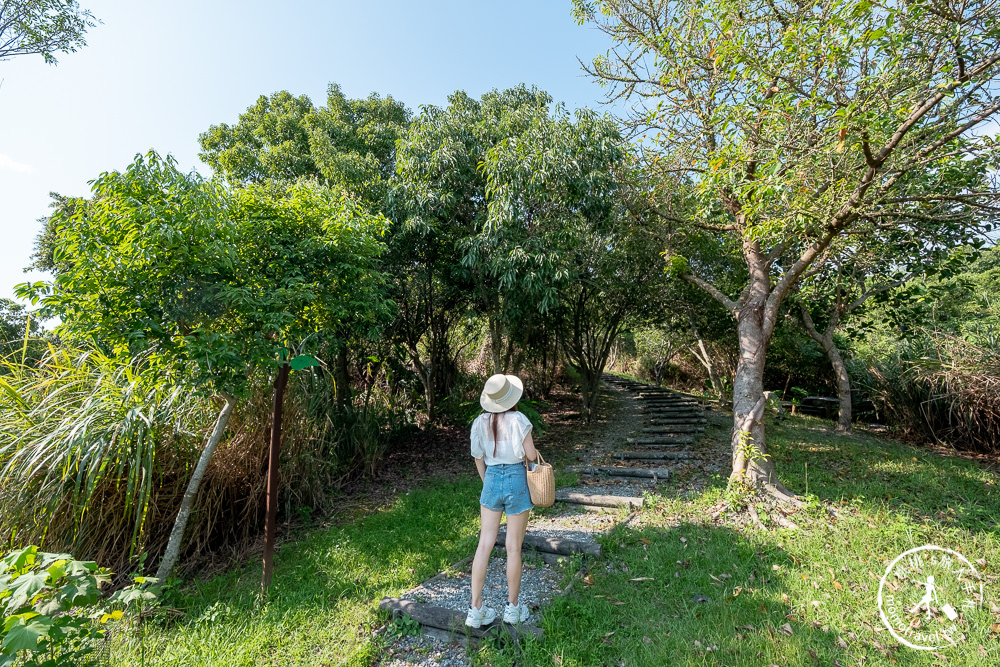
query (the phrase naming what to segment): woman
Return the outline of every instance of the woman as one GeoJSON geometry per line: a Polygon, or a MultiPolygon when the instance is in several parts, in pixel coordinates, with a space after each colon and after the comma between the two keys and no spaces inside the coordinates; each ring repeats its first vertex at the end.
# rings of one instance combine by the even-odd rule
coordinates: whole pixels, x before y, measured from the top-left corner
{"type": "Polygon", "coordinates": [[[507,559],[508,604],[502,617],[505,623],[518,623],[527,620],[530,611],[518,601],[522,572],[521,548],[532,504],[527,484],[525,460],[534,461],[537,457],[531,434],[531,423],[525,415],[517,411],[516,406],[523,392],[523,383],[514,375],[497,374],[489,378],[481,395],[481,402],[484,412],[473,423],[471,431],[471,452],[484,485],[480,498],[481,512],[481,530],[479,544],[472,564],[472,602],[465,625],[475,628],[492,623],[498,617],[494,610],[483,605],[482,594],[489,558],[495,543],[502,514],[507,513],[506,551],[507,559]]]}

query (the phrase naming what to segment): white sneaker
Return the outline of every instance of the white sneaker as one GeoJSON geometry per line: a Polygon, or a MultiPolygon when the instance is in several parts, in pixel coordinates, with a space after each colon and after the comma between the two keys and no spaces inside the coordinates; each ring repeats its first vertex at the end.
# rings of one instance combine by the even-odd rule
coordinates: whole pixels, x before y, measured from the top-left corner
{"type": "Polygon", "coordinates": [[[503,615],[503,622],[510,624],[516,624],[522,622],[527,621],[530,616],[530,613],[526,605],[521,604],[515,605],[508,603],[503,615]]]}
{"type": "Polygon", "coordinates": [[[492,623],[496,620],[497,616],[496,612],[492,608],[484,606],[478,609],[471,607],[469,608],[465,624],[470,627],[474,628],[478,628],[484,625],[488,625],[492,623]]]}

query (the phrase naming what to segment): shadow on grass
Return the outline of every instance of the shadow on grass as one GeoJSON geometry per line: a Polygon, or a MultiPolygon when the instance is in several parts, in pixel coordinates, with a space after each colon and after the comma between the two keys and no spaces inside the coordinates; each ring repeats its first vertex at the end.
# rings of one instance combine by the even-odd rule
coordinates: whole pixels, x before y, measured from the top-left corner
{"type": "MultiPolygon", "coordinates": [[[[897,645],[878,625],[875,589],[864,568],[835,567],[857,556],[821,548],[812,559],[795,558],[779,544],[796,538],[783,531],[743,534],[730,528],[698,523],[683,523],[672,528],[617,529],[604,542],[605,556],[591,568],[590,578],[543,610],[544,638],[518,648],[490,649],[477,657],[482,664],[501,665],[705,665],[931,665],[936,656],[897,645]]],[[[950,664],[983,664],[976,643],[986,641],[985,630],[959,650],[949,652],[950,664]]]]}
{"type": "Polygon", "coordinates": [[[937,521],[945,526],[977,532],[996,532],[1000,517],[1000,478],[970,461],[942,456],[900,443],[878,439],[866,434],[843,435],[834,433],[828,422],[806,418],[793,418],[782,423],[767,423],[768,448],[774,458],[779,476],[788,488],[800,494],[809,494],[825,500],[883,507],[917,518],[937,521]]]}

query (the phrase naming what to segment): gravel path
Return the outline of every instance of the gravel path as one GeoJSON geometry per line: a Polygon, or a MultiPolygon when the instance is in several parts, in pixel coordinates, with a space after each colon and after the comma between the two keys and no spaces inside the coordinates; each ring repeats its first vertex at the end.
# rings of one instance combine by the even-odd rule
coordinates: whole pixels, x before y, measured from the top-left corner
{"type": "MultiPolygon", "coordinates": [[[[418,636],[391,637],[389,633],[384,634],[386,645],[378,665],[384,667],[422,666],[427,667],[464,667],[471,664],[462,643],[442,633],[425,632],[418,636]]],[[[591,512],[577,506],[561,505],[533,512],[528,528],[528,534],[543,537],[555,537],[583,542],[595,542],[598,535],[609,530],[628,516],[628,512],[612,509],[606,512],[591,512]]],[[[615,397],[616,411],[593,440],[585,456],[588,465],[608,459],[613,452],[622,450],[627,437],[634,435],[645,421],[634,393],[614,385],[605,386],[615,397]]],[[[465,612],[471,601],[471,562],[456,571],[427,581],[400,597],[465,612]]],[[[557,594],[565,582],[566,573],[557,567],[526,556],[519,599],[533,611],[529,623],[537,623],[539,610],[557,594]]],[[[653,489],[653,480],[613,480],[582,476],[577,486],[558,490],[599,495],[638,497],[653,489]]],[[[484,590],[484,604],[502,613],[507,601],[506,558],[495,555],[490,560],[484,590]]]]}

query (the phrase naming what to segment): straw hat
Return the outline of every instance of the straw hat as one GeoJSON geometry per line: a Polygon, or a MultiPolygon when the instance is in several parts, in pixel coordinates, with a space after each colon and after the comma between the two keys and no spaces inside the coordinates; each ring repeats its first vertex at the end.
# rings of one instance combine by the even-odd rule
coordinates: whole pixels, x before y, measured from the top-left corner
{"type": "Polygon", "coordinates": [[[495,374],[487,380],[480,399],[481,405],[486,412],[498,413],[506,411],[516,405],[523,393],[523,383],[519,378],[513,375],[495,374]]]}

